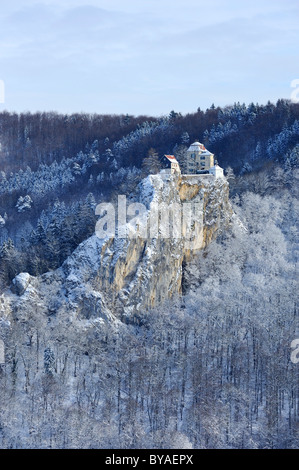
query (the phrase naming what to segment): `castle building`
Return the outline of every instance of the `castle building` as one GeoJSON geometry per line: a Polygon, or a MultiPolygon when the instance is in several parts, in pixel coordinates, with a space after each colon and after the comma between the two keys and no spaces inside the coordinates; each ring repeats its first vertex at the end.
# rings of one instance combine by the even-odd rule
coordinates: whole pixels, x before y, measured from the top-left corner
{"type": "MultiPolygon", "coordinates": [[[[202,176],[211,175],[215,178],[223,178],[224,174],[223,170],[214,159],[214,155],[206,149],[204,145],[199,142],[195,142],[187,149],[186,162],[186,175],[204,175],[202,176]]],[[[161,173],[165,174],[176,174],[180,175],[181,171],[180,166],[174,155],[164,155],[169,160],[171,164],[171,168],[167,169],[161,170],[161,173]]]]}
{"type": "Polygon", "coordinates": [[[223,178],[224,176],[224,172],[222,168],[216,163],[215,164],[215,165],[209,169],[209,173],[213,175],[216,178],[223,178]]]}
{"type": "Polygon", "coordinates": [[[204,145],[197,141],[189,147],[187,151],[186,168],[188,174],[195,174],[201,171],[208,170],[214,166],[214,155],[206,149],[204,145]]]}
{"type": "Polygon", "coordinates": [[[181,172],[179,164],[174,155],[165,155],[165,156],[171,163],[171,174],[180,174],[181,172]]]}

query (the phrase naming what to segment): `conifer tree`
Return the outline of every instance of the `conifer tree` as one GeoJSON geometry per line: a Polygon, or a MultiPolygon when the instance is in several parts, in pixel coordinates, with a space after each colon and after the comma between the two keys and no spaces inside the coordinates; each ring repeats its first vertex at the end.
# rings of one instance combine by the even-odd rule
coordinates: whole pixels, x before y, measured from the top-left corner
{"type": "Polygon", "coordinates": [[[159,156],[155,149],[151,148],[148,152],[148,156],[143,159],[142,166],[143,174],[147,175],[150,174],[158,174],[161,169],[161,164],[159,156]]]}

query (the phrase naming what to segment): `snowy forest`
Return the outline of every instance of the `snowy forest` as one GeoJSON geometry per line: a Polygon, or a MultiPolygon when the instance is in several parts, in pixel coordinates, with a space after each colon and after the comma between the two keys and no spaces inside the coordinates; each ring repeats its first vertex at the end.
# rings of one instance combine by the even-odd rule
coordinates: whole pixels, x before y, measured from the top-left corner
{"type": "Polygon", "coordinates": [[[17,274],[23,272],[38,276],[60,267],[79,244],[94,233],[96,221],[95,207],[99,202],[113,200],[118,193],[133,197],[142,178],[167,166],[163,154],[174,153],[183,168],[186,150],[193,141],[198,140],[214,153],[228,180],[233,214],[230,226],[222,229],[209,245],[184,266],[182,296],[168,301],[125,322],[105,324],[94,318],[78,325],[69,321],[67,314],[44,316],[36,314],[38,306],[33,303],[30,316],[24,322],[20,311],[11,322],[0,318],[0,335],[5,345],[6,362],[0,366],[0,448],[206,449],[299,448],[299,364],[291,361],[291,342],[299,336],[298,311],[298,191],[299,169],[299,104],[280,99],[276,104],[236,104],[222,108],[214,106],[185,115],[174,111],[165,117],[41,113],[29,114],[0,113],[0,294],[8,288],[17,274]]]}

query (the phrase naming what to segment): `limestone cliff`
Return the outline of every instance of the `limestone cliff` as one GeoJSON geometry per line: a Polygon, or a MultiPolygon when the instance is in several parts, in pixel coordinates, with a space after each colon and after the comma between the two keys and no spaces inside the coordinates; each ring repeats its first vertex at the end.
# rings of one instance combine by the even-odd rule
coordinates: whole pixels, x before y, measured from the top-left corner
{"type": "Polygon", "coordinates": [[[127,224],[127,237],[108,236],[101,239],[95,234],[80,245],[59,269],[35,278],[22,275],[14,281],[12,290],[8,290],[0,297],[0,315],[13,310],[15,316],[26,314],[32,306],[51,317],[62,312],[67,313],[70,317],[79,319],[102,318],[110,319],[130,317],[142,309],[150,308],[181,293],[183,266],[199,250],[206,246],[220,229],[228,225],[231,215],[228,185],[225,179],[221,178],[193,176],[175,176],[158,174],[147,177],[140,185],[139,200],[146,208],[146,212],[127,224]],[[169,236],[165,236],[162,220],[165,208],[174,207],[183,211],[175,213],[176,219],[169,219],[169,236]],[[196,207],[191,224],[183,216],[185,208],[190,209],[196,207]],[[158,227],[153,237],[150,223],[153,219],[153,214],[157,215],[158,227]],[[179,217],[182,222],[180,236],[174,236],[174,227],[179,217]],[[147,227],[147,236],[141,236],[141,230],[147,227]]]}

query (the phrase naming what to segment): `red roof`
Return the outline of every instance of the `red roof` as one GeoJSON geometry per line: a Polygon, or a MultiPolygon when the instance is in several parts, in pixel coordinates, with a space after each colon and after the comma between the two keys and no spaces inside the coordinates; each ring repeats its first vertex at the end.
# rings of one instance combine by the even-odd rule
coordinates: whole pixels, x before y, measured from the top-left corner
{"type": "Polygon", "coordinates": [[[170,162],[174,163],[178,163],[174,155],[165,155],[165,156],[170,162]]]}

